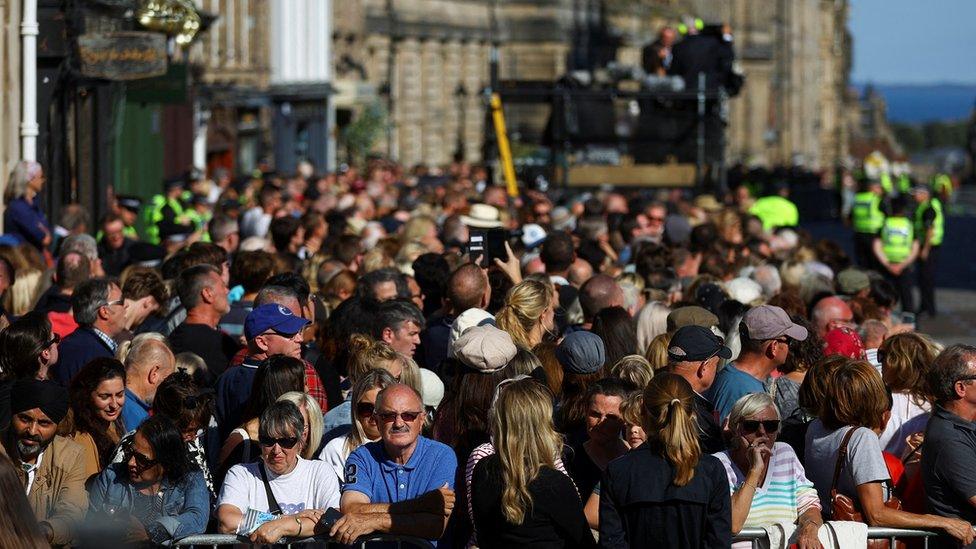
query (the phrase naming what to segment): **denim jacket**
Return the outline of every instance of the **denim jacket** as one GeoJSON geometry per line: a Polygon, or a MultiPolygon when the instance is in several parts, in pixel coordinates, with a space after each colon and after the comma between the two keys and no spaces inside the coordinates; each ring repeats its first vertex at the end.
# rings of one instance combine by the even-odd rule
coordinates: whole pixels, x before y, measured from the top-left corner
{"type": "MultiPolygon", "coordinates": [[[[153,542],[159,543],[205,532],[210,511],[209,504],[210,498],[202,473],[196,469],[175,484],[165,479],[160,486],[163,499],[163,515],[157,520],[158,528],[148,528],[153,542]],[[162,534],[158,540],[152,531],[162,534]]],[[[135,487],[128,479],[127,465],[123,463],[113,463],[98,475],[93,481],[89,490],[89,516],[100,514],[109,505],[124,509],[132,507],[135,487]]]]}

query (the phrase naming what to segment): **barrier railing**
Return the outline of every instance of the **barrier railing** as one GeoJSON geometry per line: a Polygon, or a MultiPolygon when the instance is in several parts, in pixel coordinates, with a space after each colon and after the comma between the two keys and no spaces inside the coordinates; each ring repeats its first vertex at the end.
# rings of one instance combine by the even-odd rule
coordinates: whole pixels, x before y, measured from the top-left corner
{"type": "MultiPolygon", "coordinates": [[[[926,549],[929,547],[929,540],[939,535],[931,531],[878,527],[869,527],[867,535],[868,539],[885,539],[890,541],[893,548],[897,539],[912,538],[921,538],[926,549]]],[[[761,528],[743,528],[737,535],[733,536],[733,542],[749,541],[754,549],[759,548],[759,541],[767,539],[767,534],[765,530],[761,528]]]]}
{"type": "MultiPolygon", "coordinates": [[[[305,549],[311,546],[318,548],[345,547],[350,547],[333,541],[326,537],[319,536],[298,540],[282,540],[275,544],[254,544],[246,537],[227,534],[203,534],[185,537],[171,545],[175,547],[210,547],[214,548],[231,545],[250,545],[259,546],[263,545],[288,548],[293,547],[305,549]]],[[[394,545],[399,549],[433,549],[433,545],[428,541],[424,539],[406,536],[380,535],[370,535],[361,537],[351,546],[360,549],[368,549],[370,544],[383,543],[384,548],[394,545]]]]}

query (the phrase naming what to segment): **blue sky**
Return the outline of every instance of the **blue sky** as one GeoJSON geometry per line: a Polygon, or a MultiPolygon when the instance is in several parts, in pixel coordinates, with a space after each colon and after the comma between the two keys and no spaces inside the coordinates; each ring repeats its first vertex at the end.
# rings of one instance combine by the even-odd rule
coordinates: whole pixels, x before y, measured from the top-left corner
{"type": "Polygon", "coordinates": [[[854,82],[929,84],[946,82],[976,84],[976,0],[851,0],[849,27],[854,38],[854,57],[851,77],[854,82]]]}

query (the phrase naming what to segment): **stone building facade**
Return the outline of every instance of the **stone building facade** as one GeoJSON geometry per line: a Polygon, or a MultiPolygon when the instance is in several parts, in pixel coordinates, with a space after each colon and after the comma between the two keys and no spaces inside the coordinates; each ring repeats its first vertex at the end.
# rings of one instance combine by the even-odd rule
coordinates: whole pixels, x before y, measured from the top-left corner
{"type": "Polygon", "coordinates": [[[332,92],[332,0],[196,0],[198,8],[219,16],[191,52],[191,61],[198,69],[199,112],[201,116],[196,159],[198,164],[205,162],[208,168],[224,167],[234,173],[250,173],[267,159],[276,170],[285,173],[294,172],[299,161],[308,160],[321,170],[334,170],[334,117],[328,99],[332,92]]]}
{"type": "MultiPolygon", "coordinates": [[[[639,65],[641,48],[654,39],[659,29],[684,14],[697,14],[708,22],[729,21],[734,31],[739,64],[747,79],[742,94],[730,102],[728,160],[764,165],[797,163],[814,168],[832,166],[846,157],[850,134],[844,117],[851,40],[846,29],[848,0],[602,0],[351,0],[335,3],[335,53],[337,88],[372,90],[376,96],[356,98],[361,101],[380,100],[390,111],[391,132],[376,149],[408,163],[444,164],[457,152],[467,160],[479,160],[484,126],[484,99],[478,93],[489,82],[488,63],[493,28],[499,43],[499,77],[503,80],[554,80],[572,68],[571,43],[579,28],[601,21],[615,48],[615,61],[639,65]],[[387,62],[393,57],[396,70],[389,74],[387,62]]],[[[513,128],[542,126],[546,111],[512,104],[505,109],[513,128]]]]}
{"type": "Polygon", "coordinates": [[[0,1],[0,100],[0,153],[0,190],[6,185],[7,176],[20,158],[20,136],[21,98],[21,34],[20,30],[21,18],[21,1],[0,1]]]}
{"type": "Polygon", "coordinates": [[[729,22],[734,32],[737,58],[746,79],[744,90],[730,105],[728,160],[760,165],[795,164],[813,168],[828,168],[846,160],[851,131],[846,121],[848,76],[850,69],[851,38],[846,28],[848,0],[784,0],[716,2],[712,0],[688,0],[687,7],[707,20],[729,22]]]}

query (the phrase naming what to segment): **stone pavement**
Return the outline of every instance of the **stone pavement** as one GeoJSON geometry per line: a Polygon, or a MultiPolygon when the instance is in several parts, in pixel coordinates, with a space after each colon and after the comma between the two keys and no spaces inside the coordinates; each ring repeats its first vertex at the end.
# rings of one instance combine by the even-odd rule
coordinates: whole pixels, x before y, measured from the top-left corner
{"type": "Polygon", "coordinates": [[[960,343],[976,345],[976,291],[944,288],[938,288],[936,295],[937,306],[939,310],[939,316],[935,318],[922,317],[917,323],[918,331],[928,334],[944,345],[960,343]]]}

